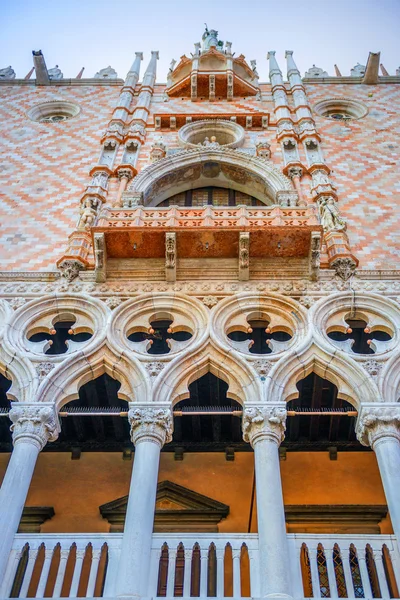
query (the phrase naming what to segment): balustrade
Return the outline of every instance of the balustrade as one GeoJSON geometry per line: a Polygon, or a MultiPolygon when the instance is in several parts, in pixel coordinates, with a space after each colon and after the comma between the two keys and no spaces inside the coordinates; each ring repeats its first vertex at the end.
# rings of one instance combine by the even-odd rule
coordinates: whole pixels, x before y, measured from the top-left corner
{"type": "MultiPolygon", "coordinates": [[[[115,597],[117,570],[122,540],[122,534],[16,534],[4,580],[0,588],[0,598],[87,597],[115,597]]],[[[398,587],[400,577],[400,557],[395,536],[386,535],[288,534],[289,555],[286,567],[289,571],[293,598],[399,598],[398,587]]],[[[159,533],[152,536],[148,597],[175,597],[260,598],[258,535],[254,534],[223,534],[159,533]]]]}

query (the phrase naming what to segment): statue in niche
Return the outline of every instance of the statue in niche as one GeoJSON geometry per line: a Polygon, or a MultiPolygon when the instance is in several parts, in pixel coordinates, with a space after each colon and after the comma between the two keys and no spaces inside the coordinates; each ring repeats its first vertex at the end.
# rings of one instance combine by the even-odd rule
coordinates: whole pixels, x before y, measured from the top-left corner
{"type": "Polygon", "coordinates": [[[204,52],[208,51],[211,47],[215,47],[216,49],[221,51],[223,48],[223,42],[218,39],[218,31],[212,29],[208,31],[208,27],[205,23],[205,31],[202,37],[202,51],[204,52]]]}
{"type": "Polygon", "coordinates": [[[217,140],[216,136],[211,136],[211,139],[210,139],[206,136],[202,144],[201,142],[197,145],[207,147],[212,149],[213,148],[220,148],[220,144],[217,141],[217,140]]]}
{"type": "Polygon", "coordinates": [[[338,230],[344,230],[346,227],[346,222],[341,216],[338,209],[335,201],[333,197],[321,197],[318,202],[319,212],[321,223],[325,231],[338,230]]]}

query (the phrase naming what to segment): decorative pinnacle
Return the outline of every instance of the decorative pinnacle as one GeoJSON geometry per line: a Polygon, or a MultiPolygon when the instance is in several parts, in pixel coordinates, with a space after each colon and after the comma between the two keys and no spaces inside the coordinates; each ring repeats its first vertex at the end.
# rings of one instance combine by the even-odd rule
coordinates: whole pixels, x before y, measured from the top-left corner
{"type": "Polygon", "coordinates": [[[151,54],[153,57],[154,55],[157,60],[159,59],[159,51],[151,51],[151,54]]]}
{"type": "Polygon", "coordinates": [[[141,60],[143,60],[143,52],[135,52],[135,56],[141,60]]]}

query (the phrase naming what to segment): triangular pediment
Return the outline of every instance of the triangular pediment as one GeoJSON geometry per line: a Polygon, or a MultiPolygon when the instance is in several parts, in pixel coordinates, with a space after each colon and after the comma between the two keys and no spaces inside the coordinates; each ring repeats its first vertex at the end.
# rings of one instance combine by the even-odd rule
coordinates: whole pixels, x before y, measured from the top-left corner
{"type": "MultiPolygon", "coordinates": [[[[229,514],[229,506],[192,490],[169,481],[163,481],[158,484],[156,501],[155,520],[155,531],[168,531],[213,532],[218,531],[218,523],[229,514]]],[[[110,531],[115,532],[123,530],[128,499],[128,495],[102,505],[99,508],[102,517],[108,520],[110,524],[110,531]]]]}

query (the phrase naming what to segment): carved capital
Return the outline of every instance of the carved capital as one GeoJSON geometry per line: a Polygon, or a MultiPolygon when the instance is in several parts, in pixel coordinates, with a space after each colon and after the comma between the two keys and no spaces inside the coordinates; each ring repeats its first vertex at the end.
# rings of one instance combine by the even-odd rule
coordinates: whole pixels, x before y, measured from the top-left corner
{"type": "Polygon", "coordinates": [[[286,418],[287,414],[286,407],[282,406],[250,406],[244,408],[242,425],[243,433],[243,437],[245,441],[250,443],[252,447],[259,441],[263,439],[267,439],[273,441],[279,446],[283,440],[286,427],[286,418]]]}
{"type": "Polygon", "coordinates": [[[356,427],[357,438],[362,445],[374,447],[379,442],[389,438],[394,438],[400,442],[400,406],[396,405],[380,405],[375,407],[363,407],[359,415],[356,427]]]}
{"type": "Polygon", "coordinates": [[[55,441],[58,437],[60,430],[60,425],[56,409],[53,404],[28,404],[12,403],[12,407],[9,413],[9,417],[12,422],[11,430],[13,435],[13,441],[14,445],[21,443],[29,443],[33,444],[41,451],[48,441],[55,441]]]}
{"type": "Polygon", "coordinates": [[[133,178],[133,174],[132,169],[128,168],[120,168],[119,170],[118,168],[117,174],[118,178],[120,181],[125,178],[126,179],[129,181],[133,178]]]}
{"type": "Polygon", "coordinates": [[[128,417],[131,427],[131,440],[136,445],[143,441],[149,441],[157,444],[161,447],[172,440],[173,424],[173,417],[172,412],[168,407],[140,406],[131,403],[128,417]]]}
{"type": "Polygon", "coordinates": [[[292,179],[296,177],[298,177],[300,180],[303,174],[303,169],[300,167],[290,167],[288,170],[288,176],[292,179]]]}

